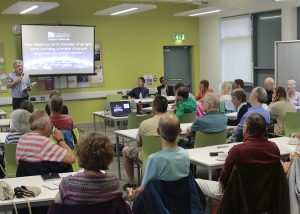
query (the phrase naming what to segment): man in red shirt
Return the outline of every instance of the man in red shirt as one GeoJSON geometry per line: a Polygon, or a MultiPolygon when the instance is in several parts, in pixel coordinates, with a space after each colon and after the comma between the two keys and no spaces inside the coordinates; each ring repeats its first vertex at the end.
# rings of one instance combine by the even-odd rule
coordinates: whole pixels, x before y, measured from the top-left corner
{"type": "Polygon", "coordinates": [[[67,130],[72,131],[73,129],[73,121],[71,117],[71,116],[63,114],[60,113],[63,105],[63,101],[61,96],[57,95],[55,95],[51,97],[50,102],[50,117],[53,124],[57,129],[62,130],[67,130]]]}
{"type": "Polygon", "coordinates": [[[206,196],[220,200],[223,194],[223,187],[225,189],[234,166],[239,163],[246,164],[267,164],[275,162],[280,160],[280,152],[276,144],[267,140],[266,136],[266,132],[267,124],[265,120],[259,113],[254,113],[247,117],[243,130],[243,133],[245,137],[243,143],[233,146],[230,150],[227,157],[223,168],[220,175],[219,182],[199,179],[196,179],[196,181],[203,192],[205,196],[206,196]]]}
{"type": "Polygon", "coordinates": [[[201,80],[199,84],[199,88],[200,92],[199,91],[198,95],[195,96],[195,98],[197,101],[202,99],[205,95],[208,91],[209,92],[213,93],[214,91],[213,89],[209,87],[209,82],[206,80],[201,80]]]}

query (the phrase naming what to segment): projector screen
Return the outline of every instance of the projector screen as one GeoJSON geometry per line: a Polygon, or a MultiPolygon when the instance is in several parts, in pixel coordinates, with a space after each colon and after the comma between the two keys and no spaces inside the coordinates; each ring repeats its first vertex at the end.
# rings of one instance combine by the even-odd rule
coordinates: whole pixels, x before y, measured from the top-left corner
{"type": "Polygon", "coordinates": [[[22,25],[21,28],[23,67],[25,73],[31,76],[67,75],[94,74],[94,51],[95,47],[94,40],[94,26],[58,26],[36,25],[22,25]]]}

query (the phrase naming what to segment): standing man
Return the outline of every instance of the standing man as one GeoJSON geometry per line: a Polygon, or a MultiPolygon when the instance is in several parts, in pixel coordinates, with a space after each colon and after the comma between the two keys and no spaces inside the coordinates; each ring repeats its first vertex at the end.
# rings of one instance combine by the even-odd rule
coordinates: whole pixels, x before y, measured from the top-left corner
{"type": "Polygon", "coordinates": [[[160,80],[159,78],[161,85],[157,87],[158,93],[160,95],[171,96],[175,96],[173,87],[168,85],[168,83],[167,79],[164,78],[166,77],[160,77],[160,80]]]}
{"type": "Polygon", "coordinates": [[[31,85],[30,81],[29,76],[24,74],[23,71],[23,64],[22,60],[16,60],[13,64],[14,69],[15,71],[9,74],[6,79],[6,88],[12,90],[12,102],[13,110],[18,109],[19,109],[21,104],[23,100],[28,100],[29,95],[28,93],[31,89],[30,85],[31,85]]]}

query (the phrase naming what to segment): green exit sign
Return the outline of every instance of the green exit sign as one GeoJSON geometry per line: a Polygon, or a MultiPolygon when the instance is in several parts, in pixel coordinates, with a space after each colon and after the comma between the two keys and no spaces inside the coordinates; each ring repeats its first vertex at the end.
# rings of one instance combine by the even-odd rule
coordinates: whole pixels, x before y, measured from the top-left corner
{"type": "Polygon", "coordinates": [[[176,41],[184,41],[185,39],[185,35],[183,34],[174,34],[173,36],[173,40],[176,41]]]}

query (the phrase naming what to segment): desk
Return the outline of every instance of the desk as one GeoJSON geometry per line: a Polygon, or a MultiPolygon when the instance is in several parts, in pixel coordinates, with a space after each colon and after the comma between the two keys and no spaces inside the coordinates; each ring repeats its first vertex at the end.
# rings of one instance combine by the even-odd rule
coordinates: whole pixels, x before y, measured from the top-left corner
{"type": "MultiPolygon", "coordinates": [[[[94,131],[96,131],[96,117],[97,117],[103,118],[105,124],[105,120],[109,120],[114,122],[114,126],[117,130],[117,122],[119,122],[119,121],[123,123],[123,122],[128,120],[128,116],[119,117],[115,117],[110,114],[106,114],[105,111],[101,111],[97,112],[93,112],[93,119],[94,127],[94,131]]],[[[105,133],[106,131],[106,126],[105,128],[105,133]]]]}
{"type": "MultiPolygon", "coordinates": [[[[233,146],[238,144],[240,143],[230,143],[232,144],[222,145],[218,145],[199,148],[191,149],[187,150],[192,164],[208,169],[208,174],[209,180],[212,180],[212,172],[214,169],[218,169],[222,168],[225,162],[226,161],[220,161],[216,160],[216,157],[213,157],[209,156],[210,151],[211,152],[215,152],[222,151],[227,153],[233,146]],[[223,147],[226,146],[228,147],[223,147]]],[[[288,155],[296,149],[296,145],[290,145],[288,144],[289,140],[289,137],[281,137],[277,138],[270,138],[269,140],[276,143],[280,151],[281,156],[285,156],[288,155]]]]}
{"type": "Polygon", "coordinates": [[[5,143],[5,139],[8,133],[9,132],[0,132],[0,146],[4,144],[5,143]]]}
{"type": "MultiPolygon", "coordinates": [[[[31,207],[47,205],[50,205],[53,201],[58,191],[58,189],[52,190],[43,186],[43,184],[58,182],[58,180],[45,182],[42,178],[41,176],[30,176],[26,177],[22,177],[14,178],[1,179],[7,182],[12,188],[13,189],[18,186],[25,185],[32,185],[41,188],[41,194],[34,198],[27,198],[30,203],[31,207]]],[[[5,201],[0,201],[0,213],[6,211],[15,209],[13,207],[13,206],[12,200],[7,200],[5,201]]],[[[22,199],[15,198],[13,201],[16,204],[17,208],[28,207],[26,199],[22,199]]],[[[62,177],[65,177],[69,175],[75,174],[77,172],[73,172],[71,173],[63,173],[59,174],[61,178],[62,177]]]]}
{"type": "Polygon", "coordinates": [[[236,120],[237,118],[237,112],[230,112],[232,113],[227,113],[226,115],[228,119],[236,120]]]}
{"type": "MultiPolygon", "coordinates": [[[[118,167],[118,176],[120,181],[121,179],[120,162],[119,142],[121,140],[118,138],[123,137],[132,141],[136,141],[138,132],[138,129],[129,129],[127,130],[119,130],[115,131],[116,141],[116,152],[118,167]]],[[[182,133],[180,134],[185,135],[186,133],[186,128],[192,125],[192,123],[184,123],[180,125],[182,130],[182,133]]]]}
{"type": "MultiPolygon", "coordinates": [[[[144,98],[142,99],[134,99],[135,103],[139,103],[141,101],[142,104],[151,104],[153,102],[154,98],[144,98]]],[[[175,102],[175,96],[168,96],[166,97],[168,101],[169,102],[175,102]]]]}
{"type": "Polygon", "coordinates": [[[0,110],[0,119],[6,119],[6,117],[7,113],[4,111],[0,110]]]}
{"type": "Polygon", "coordinates": [[[8,128],[9,130],[11,119],[0,119],[0,128],[2,133],[3,129],[4,128],[8,128]]]}

